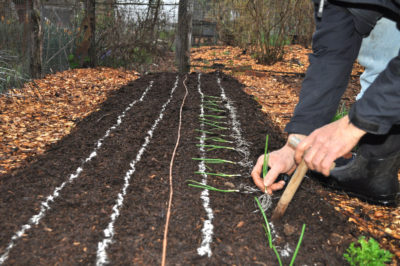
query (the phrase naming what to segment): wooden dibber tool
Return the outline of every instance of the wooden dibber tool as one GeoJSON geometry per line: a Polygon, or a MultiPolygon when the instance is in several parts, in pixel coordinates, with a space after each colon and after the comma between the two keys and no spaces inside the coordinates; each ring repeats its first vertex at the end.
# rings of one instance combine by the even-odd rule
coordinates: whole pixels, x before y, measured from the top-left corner
{"type": "MultiPolygon", "coordinates": [[[[271,220],[275,221],[279,220],[284,214],[287,208],[303,179],[308,169],[306,163],[302,160],[289,182],[276,207],[274,211],[271,220]]],[[[295,148],[302,141],[296,137],[292,136],[288,141],[291,146],[295,148]]],[[[334,163],[331,167],[331,169],[335,167],[334,163]]]]}

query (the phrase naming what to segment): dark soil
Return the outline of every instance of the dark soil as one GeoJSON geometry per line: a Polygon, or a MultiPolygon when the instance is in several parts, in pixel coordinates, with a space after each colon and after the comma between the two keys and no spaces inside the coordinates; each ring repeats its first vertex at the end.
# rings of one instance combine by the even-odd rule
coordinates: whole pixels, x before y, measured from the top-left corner
{"type": "MultiPolygon", "coordinates": [[[[70,135],[48,148],[48,152],[22,168],[0,177],[0,257],[12,243],[5,265],[82,265],[95,264],[98,245],[102,240],[119,193],[124,185],[126,175],[143,144],[149,130],[159,115],[161,108],[168,99],[176,78],[176,73],[149,74],[117,91],[103,104],[100,111],[93,113],[81,122],[70,135]],[[151,81],[155,83],[142,102],[138,102],[126,115],[121,124],[104,139],[96,157],[84,163],[95,148],[97,142],[116,121],[118,117],[131,102],[140,98],[151,81]],[[56,198],[49,202],[49,207],[37,225],[29,220],[40,212],[41,205],[55,189],[70,178],[81,165],[83,170],[78,177],[65,185],[56,198]],[[32,226],[19,238],[11,239],[26,223],[32,226]]],[[[275,254],[268,246],[263,227],[263,219],[255,204],[254,198],[262,193],[250,194],[210,192],[210,205],[214,213],[213,226],[212,256],[201,256],[196,253],[202,241],[202,229],[206,214],[200,198],[201,189],[187,187],[187,179],[201,180],[202,176],[193,172],[198,171],[198,162],[190,158],[201,157],[198,142],[200,123],[199,119],[201,98],[198,92],[198,74],[191,74],[188,78],[187,85],[189,92],[183,111],[182,133],[173,168],[173,183],[174,193],[168,237],[167,265],[278,265],[275,254]]],[[[169,192],[169,165],[177,137],[179,110],[185,91],[181,76],[177,88],[140,160],[136,164],[119,215],[114,224],[115,234],[107,250],[108,258],[112,265],[142,264],[147,265],[160,264],[163,238],[169,192]]],[[[289,257],[281,256],[284,266],[289,264],[301,232],[302,224],[306,224],[305,235],[295,263],[299,265],[345,265],[342,253],[357,236],[357,230],[347,222],[347,218],[334,210],[317,192],[323,188],[313,180],[306,178],[288,208],[281,222],[274,225],[274,243],[280,251],[289,246],[291,250],[289,257]]],[[[219,97],[221,92],[217,82],[219,76],[227,97],[234,103],[241,126],[243,138],[249,142],[250,160],[254,163],[258,156],[263,153],[265,137],[269,133],[269,150],[280,148],[284,140],[278,128],[275,128],[253,99],[242,91],[243,86],[235,80],[220,73],[201,75],[201,89],[205,94],[219,97]]],[[[208,175],[208,185],[223,188],[244,184],[253,186],[250,176],[251,167],[242,167],[237,164],[210,165],[210,171],[243,175],[234,179],[208,175]]],[[[243,154],[235,150],[215,150],[207,152],[208,158],[219,158],[241,162],[243,154]]],[[[276,192],[273,207],[280,197],[276,192]]],[[[233,134],[229,130],[222,133],[228,135],[233,134]]],[[[223,114],[229,117],[229,111],[225,110],[223,114]]],[[[267,212],[267,217],[271,216],[272,209],[267,212]]],[[[234,141],[229,135],[226,139],[234,141]]]]}

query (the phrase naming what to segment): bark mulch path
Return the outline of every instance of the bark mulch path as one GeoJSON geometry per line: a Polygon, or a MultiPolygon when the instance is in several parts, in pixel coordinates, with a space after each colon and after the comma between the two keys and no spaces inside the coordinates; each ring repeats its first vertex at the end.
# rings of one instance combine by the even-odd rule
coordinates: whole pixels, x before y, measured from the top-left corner
{"type": "MultiPolygon", "coordinates": [[[[142,264],[151,265],[160,263],[169,189],[169,163],[176,140],[179,117],[179,109],[184,93],[183,78],[171,73],[149,74],[112,93],[99,109],[80,121],[70,134],[58,142],[50,145],[45,153],[34,158],[31,163],[0,176],[0,253],[5,265],[48,264],[91,264],[108,260],[112,264],[142,264]]],[[[207,171],[218,173],[240,174],[240,177],[230,178],[207,175],[207,184],[217,187],[238,187],[242,184],[253,186],[249,173],[251,166],[244,163],[253,162],[263,152],[265,133],[270,135],[270,149],[277,149],[284,141],[280,131],[251,96],[243,92],[244,86],[234,79],[221,73],[190,74],[187,83],[189,94],[183,109],[182,134],[173,167],[173,183],[174,193],[168,238],[167,265],[219,265],[223,264],[244,265],[278,265],[275,254],[268,246],[263,227],[263,219],[255,204],[254,196],[261,196],[260,192],[253,194],[206,192],[188,186],[187,179],[201,181],[204,175],[196,174],[200,163],[191,159],[201,157],[202,153],[198,146],[201,133],[200,107],[202,102],[201,93],[218,98],[222,110],[214,114],[227,116],[221,120],[227,128],[223,133],[235,150],[219,149],[205,152],[207,157],[231,160],[242,164],[208,165],[207,171]],[[208,208],[205,204],[204,194],[208,194],[208,208]]],[[[306,231],[296,262],[301,265],[344,265],[343,252],[359,235],[357,227],[347,222],[348,218],[334,210],[331,204],[321,196],[322,186],[307,177],[289,207],[281,223],[273,225],[273,239],[285,266],[289,263],[299,237],[302,225],[306,223],[306,231]]],[[[205,130],[215,132],[215,127],[203,123],[205,130]]],[[[279,198],[278,192],[273,198],[274,206],[279,198]]],[[[207,133],[207,137],[212,137],[215,133],[207,133]]]]}

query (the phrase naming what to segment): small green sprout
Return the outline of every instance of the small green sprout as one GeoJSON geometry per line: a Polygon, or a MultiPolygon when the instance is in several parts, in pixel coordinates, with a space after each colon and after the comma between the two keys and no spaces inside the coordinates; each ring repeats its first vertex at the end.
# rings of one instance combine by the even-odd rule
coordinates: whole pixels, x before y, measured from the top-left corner
{"type": "Polygon", "coordinates": [[[216,119],[224,119],[227,117],[225,116],[212,115],[208,115],[207,114],[203,115],[200,115],[200,117],[208,117],[216,119]]]}
{"type": "MultiPolygon", "coordinates": [[[[282,266],[282,262],[280,258],[279,254],[275,246],[273,245],[272,240],[272,236],[271,231],[268,220],[260,202],[256,196],[255,200],[263,216],[265,223],[263,226],[266,233],[266,235],[268,239],[269,247],[272,248],[277,258],[279,265],[282,266]]],[[[293,266],[295,259],[296,258],[301,245],[302,241],[305,231],[306,226],[307,225],[303,224],[301,234],[294,253],[291,260],[290,265],[291,266],[293,266]]]]}
{"type": "Polygon", "coordinates": [[[225,163],[236,164],[236,162],[231,161],[222,159],[206,158],[192,158],[192,160],[204,161],[205,163],[214,164],[220,164],[225,163]]]}
{"type": "Polygon", "coordinates": [[[212,111],[219,113],[225,113],[225,110],[223,110],[212,107],[205,105],[204,104],[204,108],[209,110],[212,111]]]}
{"type": "Polygon", "coordinates": [[[232,143],[234,142],[230,141],[217,137],[211,137],[207,138],[195,137],[198,139],[204,139],[205,141],[210,140],[215,142],[228,143],[232,143]]]}
{"type": "Polygon", "coordinates": [[[212,186],[203,184],[203,183],[192,180],[187,180],[187,181],[192,183],[188,184],[188,186],[199,188],[206,189],[212,191],[222,192],[227,193],[236,192],[240,192],[239,190],[235,189],[226,189],[228,190],[223,189],[219,189],[212,186]]]}
{"type": "Polygon", "coordinates": [[[211,151],[217,149],[222,149],[235,150],[235,148],[233,147],[226,146],[214,145],[198,144],[195,145],[198,147],[210,148],[206,151],[211,151]]]}
{"type": "MultiPolygon", "coordinates": [[[[268,160],[269,162],[268,147],[269,136],[267,133],[266,137],[265,146],[264,154],[263,169],[262,176],[264,180],[268,172],[268,160]]],[[[267,188],[265,186],[265,193],[267,192],[267,188]]]]}
{"type": "Polygon", "coordinates": [[[218,173],[202,172],[198,171],[194,173],[197,174],[202,174],[214,176],[227,177],[239,177],[242,175],[238,174],[230,174],[218,173]]]}
{"type": "Polygon", "coordinates": [[[380,248],[379,243],[373,238],[369,238],[369,241],[366,241],[364,236],[361,236],[358,240],[358,246],[355,246],[354,242],[350,244],[349,248],[346,250],[347,252],[343,254],[344,258],[348,261],[351,266],[368,265],[380,266],[384,266],[385,264],[390,262],[393,256],[389,251],[380,248]]]}

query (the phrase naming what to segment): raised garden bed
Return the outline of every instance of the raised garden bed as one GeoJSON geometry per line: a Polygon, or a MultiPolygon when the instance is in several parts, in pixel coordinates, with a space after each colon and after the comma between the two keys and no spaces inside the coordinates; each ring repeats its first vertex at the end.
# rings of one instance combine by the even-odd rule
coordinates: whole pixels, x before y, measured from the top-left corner
{"type": "MultiPolygon", "coordinates": [[[[185,93],[184,79],[171,72],[146,76],[118,90],[103,104],[101,109],[81,121],[72,133],[50,147],[44,155],[37,157],[30,165],[0,177],[0,260],[4,265],[65,264],[138,264],[152,265],[161,263],[167,209],[170,192],[170,164],[178,133],[179,112],[185,93]]],[[[180,140],[172,168],[173,194],[167,246],[166,261],[168,265],[219,265],[224,264],[247,265],[278,265],[273,249],[269,249],[263,226],[263,218],[254,200],[261,192],[253,194],[208,192],[188,186],[187,180],[192,179],[220,188],[238,188],[243,185],[253,186],[250,176],[251,165],[264,150],[265,135],[269,133],[269,150],[277,149],[283,142],[280,132],[260,110],[253,98],[242,91],[242,84],[220,73],[206,74],[190,74],[186,82],[189,91],[183,107],[180,140]],[[215,132],[215,128],[199,118],[205,97],[213,98],[222,110],[206,113],[225,117],[223,127],[228,128],[215,134],[232,143],[217,145],[231,146],[235,149],[210,149],[208,139],[202,144],[198,138],[215,136],[201,131],[215,132]],[[220,158],[237,163],[208,164],[207,172],[241,175],[237,177],[222,177],[203,173],[198,161],[191,158],[220,158]]],[[[296,261],[300,265],[344,265],[343,252],[358,236],[357,230],[340,214],[320,196],[321,186],[312,180],[305,179],[280,224],[272,224],[273,240],[284,265],[288,265],[295,249],[303,224],[307,226],[296,261]]],[[[278,192],[273,198],[274,206],[279,198],[278,192]]]]}

